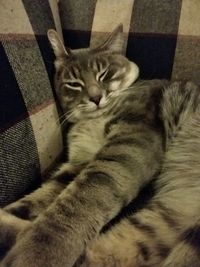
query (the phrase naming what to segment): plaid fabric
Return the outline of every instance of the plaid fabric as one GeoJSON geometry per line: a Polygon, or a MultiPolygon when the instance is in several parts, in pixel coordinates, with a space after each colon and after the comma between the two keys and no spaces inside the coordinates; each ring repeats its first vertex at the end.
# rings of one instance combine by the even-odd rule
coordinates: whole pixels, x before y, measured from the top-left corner
{"type": "Polygon", "coordinates": [[[24,193],[35,184],[40,182],[42,176],[61,153],[62,149],[62,142],[61,133],[58,120],[58,114],[51,86],[53,74],[53,54],[46,36],[47,29],[56,27],[61,32],[56,0],[38,0],[34,1],[30,0],[1,0],[0,7],[0,111],[0,207],[8,203],[13,201],[24,193]]]}
{"type": "Polygon", "coordinates": [[[125,0],[121,1],[107,0],[60,0],[60,12],[63,29],[64,37],[66,44],[73,48],[81,47],[87,47],[90,42],[92,46],[97,44],[99,40],[114,29],[118,23],[123,23],[125,32],[126,44],[126,53],[128,57],[139,65],[141,72],[141,78],[148,79],[154,78],[181,79],[191,79],[200,84],[200,15],[199,17],[200,4],[200,0],[169,0],[165,1],[155,0],[125,0]]]}

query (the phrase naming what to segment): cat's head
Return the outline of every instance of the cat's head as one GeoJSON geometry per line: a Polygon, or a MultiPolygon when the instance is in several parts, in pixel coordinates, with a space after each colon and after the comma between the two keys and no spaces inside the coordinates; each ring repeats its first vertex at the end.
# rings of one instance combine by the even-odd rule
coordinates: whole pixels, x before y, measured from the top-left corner
{"type": "Polygon", "coordinates": [[[56,57],[55,62],[55,89],[64,112],[69,121],[75,122],[76,121],[85,118],[94,118],[99,116],[108,111],[117,97],[133,83],[137,78],[139,74],[139,70],[136,64],[135,64],[122,55],[124,45],[123,26],[119,25],[102,44],[95,48],[80,49],[72,50],[64,46],[57,33],[53,30],[48,30],[48,37],[54,51],[56,57]]]}

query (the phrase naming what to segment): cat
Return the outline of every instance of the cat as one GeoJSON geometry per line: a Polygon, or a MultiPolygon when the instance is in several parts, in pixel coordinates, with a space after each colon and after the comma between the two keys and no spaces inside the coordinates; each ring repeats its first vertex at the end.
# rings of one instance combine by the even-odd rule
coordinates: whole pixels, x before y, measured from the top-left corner
{"type": "Polygon", "coordinates": [[[70,267],[74,266],[90,267],[200,267],[199,249],[200,223],[199,213],[200,205],[199,153],[200,149],[199,101],[200,97],[199,88],[190,82],[178,82],[170,83],[164,80],[138,81],[139,70],[137,66],[122,55],[123,45],[123,34],[122,25],[119,25],[100,46],[92,49],[71,50],[65,47],[54,30],[49,30],[48,36],[56,57],[55,62],[55,89],[66,119],[73,124],[68,134],[69,153],[67,162],[63,163],[47,182],[34,192],[0,211],[0,245],[4,246],[6,255],[1,263],[0,267],[70,267]],[[105,233],[99,234],[102,228],[136,197],[142,188],[156,176],[155,194],[145,207],[137,212],[129,215],[105,233]]]}

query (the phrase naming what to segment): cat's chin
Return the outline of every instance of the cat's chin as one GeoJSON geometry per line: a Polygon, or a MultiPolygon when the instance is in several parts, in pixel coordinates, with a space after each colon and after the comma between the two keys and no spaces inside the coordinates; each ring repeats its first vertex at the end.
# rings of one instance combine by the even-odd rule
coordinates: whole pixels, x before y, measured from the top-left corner
{"type": "Polygon", "coordinates": [[[96,108],[95,110],[88,112],[81,112],[72,118],[69,119],[70,122],[74,123],[79,121],[82,120],[94,119],[98,118],[102,116],[108,112],[108,109],[106,108],[96,108]]]}
{"type": "Polygon", "coordinates": [[[88,119],[94,119],[99,117],[106,113],[108,111],[104,108],[105,109],[101,108],[97,108],[95,111],[84,114],[83,118],[88,119]]]}

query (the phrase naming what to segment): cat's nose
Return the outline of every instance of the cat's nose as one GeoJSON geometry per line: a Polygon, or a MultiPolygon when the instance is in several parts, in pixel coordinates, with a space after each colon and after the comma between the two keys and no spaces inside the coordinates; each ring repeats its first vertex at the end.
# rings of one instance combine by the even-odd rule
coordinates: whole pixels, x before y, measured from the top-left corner
{"type": "Polygon", "coordinates": [[[102,95],[95,95],[97,96],[90,97],[89,101],[90,100],[92,102],[93,102],[98,106],[102,97],[102,95]]]}

